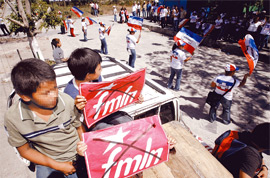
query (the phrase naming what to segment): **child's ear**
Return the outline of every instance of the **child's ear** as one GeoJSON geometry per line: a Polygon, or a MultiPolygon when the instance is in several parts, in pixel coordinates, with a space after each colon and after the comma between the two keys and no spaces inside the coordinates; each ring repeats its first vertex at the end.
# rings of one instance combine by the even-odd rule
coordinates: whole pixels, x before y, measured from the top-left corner
{"type": "Polygon", "coordinates": [[[23,101],[27,102],[31,101],[31,98],[29,96],[18,94],[23,101]]]}

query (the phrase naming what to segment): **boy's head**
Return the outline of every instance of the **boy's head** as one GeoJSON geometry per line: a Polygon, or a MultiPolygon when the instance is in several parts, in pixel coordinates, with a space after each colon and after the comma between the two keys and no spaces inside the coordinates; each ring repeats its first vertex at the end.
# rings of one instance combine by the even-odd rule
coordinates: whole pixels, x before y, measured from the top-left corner
{"type": "Polygon", "coordinates": [[[252,132],[252,137],[251,135],[252,139],[251,137],[252,142],[256,144],[260,149],[266,150],[270,150],[270,123],[262,123],[264,124],[260,124],[256,126],[252,132]]]}
{"type": "Polygon", "coordinates": [[[21,98],[26,102],[32,103],[41,108],[46,109],[50,109],[55,107],[57,102],[58,91],[56,83],[56,76],[54,71],[52,67],[48,64],[41,60],[32,58],[30,59],[26,59],[17,63],[14,67],[11,72],[11,79],[14,88],[21,98]]]}
{"type": "Polygon", "coordinates": [[[55,47],[56,48],[57,47],[61,47],[61,43],[59,38],[54,38],[51,43],[51,45],[55,47]]]}
{"type": "Polygon", "coordinates": [[[84,22],[85,21],[85,17],[82,17],[81,21],[84,22]]]}
{"type": "Polygon", "coordinates": [[[74,50],[70,56],[68,60],[68,65],[69,69],[76,80],[83,81],[90,81],[98,79],[100,75],[101,71],[101,65],[102,59],[100,55],[96,52],[89,48],[79,48],[75,50],[74,50]]]}
{"type": "Polygon", "coordinates": [[[233,64],[227,64],[225,67],[225,75],[227,76],[231,76],[235,74],[235,72],[239,70],[240,69],[233,64]]]}

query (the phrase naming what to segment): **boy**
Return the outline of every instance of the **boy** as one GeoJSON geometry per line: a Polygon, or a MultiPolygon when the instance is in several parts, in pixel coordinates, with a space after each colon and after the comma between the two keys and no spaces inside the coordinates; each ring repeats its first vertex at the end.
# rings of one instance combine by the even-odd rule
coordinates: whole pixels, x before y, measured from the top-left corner
{"type": "MultiPolygon", "coordinates": [[[[5,115],[4,122],[5,127],[8,133],[8,141],[11,146],[16,147],[21,156],[36,164],[36,177],[48,177],[54,175],[64,176],[65,175],[69,178],[77,178],[76,168],[72,165],[76,160],[77,153],[76,151],[77,145],[81,139],[82,131],[81,123],[79,120],[80,115],[78,110],[85,106],[85,100],[75,100],[75,106],[74,104],[74,100],[69,96],[63,93],[58,93],[56,82],[56,76],[54,70],[46,63],[38,59],[26,59],[16,64],[11,73],[11,78],[15,91],[21,98],[9,108],[5,115]],[[30,147],[29,142],[31,142],[34,148],[30,147]]],[[[78,153],[82,154],[80,149],[86,150],[83,148],[79,148],[78,153]]]]}
{"type": "MultiPolygon", "coordinates": [[[[101,76],[100,78],[102,67],[101,69],[101,64],[102,60],[100,55],[96,52],[88,48],[78,48],[72,52],[68,61],[68,65],[69,69],[74,77],[68,84],[65,89],[64,92],[68,94],[73,98],[76,99],[85,100],[84,96],[79,95],[79,87],[80,83],[87,82],[91,82],[96,80],[101,81],[101,76]]],[[[123,112],[119,111],[108,116],[97,123],[94,126],[89,129],[92,130],[98,130],[109,127],[115,125],[131,121],[133,120],[130,116],[123,112]]],[[[83,122],[84,118],[82,116],[81,121],[83,122]]],[[[81,104],[84,105],[84,103],[81,104]]]]}
{"type": "Polygon", "coordinates": [[[230,110],[232,103],[233,94],[233,90],[237,87],[241,87],[245,85],[247,79],[250,75],[245,73],[244,77],[241,82],[233,78],[233,76],[237,70],[240,70],[233,64],[227,64],[225,68],[225,75],[220,75],[215,78],[211,83],[211,87],[215,88],[215,92],[218,94],[222,95],[228,90],[232,87],[232,86],[234,87],[225,95],[222,98],[220,102],[218,102],[216,106],[211,106],[209,113],[210,121],[210,122],[214,122],[216,119],[216,111],[220,103],[221,103],[223,107],[223,111],[222,115],[223,119],[223,123],[227,125],[230,124],[231,120],[230,115],[230,110]],[[233,86],[234,81],[235,81],[235,85],[233,86]]]}
{"type": "Polygon", "coordinates": [[[82,26],[82,30],[84,35],[84,41],[85,41],[89,40],[87,38],[87,25],[85,21],[85,17],[82,17],[82,21],[81,19],[82,23],[81,21],[82,26]]]}

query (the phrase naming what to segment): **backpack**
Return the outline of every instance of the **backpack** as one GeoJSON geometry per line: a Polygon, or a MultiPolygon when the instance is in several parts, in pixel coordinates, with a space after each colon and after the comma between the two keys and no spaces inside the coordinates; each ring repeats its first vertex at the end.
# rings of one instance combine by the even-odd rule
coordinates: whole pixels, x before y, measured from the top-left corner
{"type": "Polygon", "coordinates": [[[222,160],[227,157],[241,150],[247,146],[246,144],[238,140],[239,138],[238,131],[234,131],[228,130],[217,138],[215,141],[215,145],[214,149],[212,153],[218,160],[222,160]]]}

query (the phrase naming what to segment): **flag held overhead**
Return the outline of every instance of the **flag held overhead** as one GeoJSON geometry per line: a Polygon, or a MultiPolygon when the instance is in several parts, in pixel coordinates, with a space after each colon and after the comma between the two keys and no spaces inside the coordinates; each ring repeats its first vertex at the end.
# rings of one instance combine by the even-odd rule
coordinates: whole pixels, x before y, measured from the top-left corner
{"type": "Polygon", "coordinates": [[[71,9],[71,11],[72,11],[79,17],[81,17],[84,12],[80,10],[80,9],[75,6],[74,5],[71,9]]]}
{"type": "Polygon", "coordinates": [[[177,41],[181,40],[185,43],[186,43],[184,47],[185,50],[191,54],[194,52],[194,51],[199,45],[203,38],[203,37],[200,36],[195,33],[191,32],[192,31],[185,29],[187,28],[182,27],[180,31],[178,32],[174,38],[175,42],[179,42],[177,41]]]}
{"type": "Polygon", "coordinates": [[[247,60],[249,67],[250,71],[249,73],[250,75],[253,71],[258,61],[259,57],[259,53],[257,48],[255,44],[255,42],[253,38],[250,34],[247,34],[243,40],[241,38],[238,42],[241,47],[242,50],[247,60]]]}
{"type": "Polygon", "coordinates": [[[143,23],[143,19],[138,17],[132,16],[131,15],[128,19],[128,21],[127,25],[134,28],[138,30],[141,30],[142,28],[143,23]]]}

